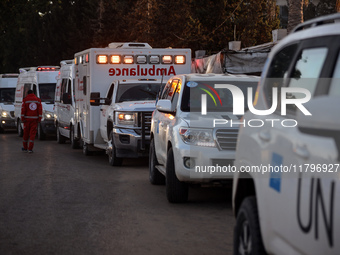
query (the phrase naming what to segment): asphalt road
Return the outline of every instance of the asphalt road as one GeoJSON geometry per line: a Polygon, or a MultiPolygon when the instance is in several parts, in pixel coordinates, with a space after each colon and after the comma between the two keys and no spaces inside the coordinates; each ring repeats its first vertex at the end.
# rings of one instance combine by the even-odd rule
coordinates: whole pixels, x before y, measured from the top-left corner
{"type": "Polygon", "coordinates": [[[59,254],[103,255],[122,254],[225,254],[232,254],[234,220],[231,207],[231,189],[190,187],[189,203],[183,204],[171,204],[166,201],[165,186],[152,186],[148,180],[148,161],[144,159],[125,160],[122,167],[110,167],[106,155],[84,156],[81,150],[72,150],[69,144],[58,145],[52,138],[45,141],[36,141],[33,155],[21,152],[21,139],[14,133],[0,134],[0,255],[19,254],[59,254]]]}

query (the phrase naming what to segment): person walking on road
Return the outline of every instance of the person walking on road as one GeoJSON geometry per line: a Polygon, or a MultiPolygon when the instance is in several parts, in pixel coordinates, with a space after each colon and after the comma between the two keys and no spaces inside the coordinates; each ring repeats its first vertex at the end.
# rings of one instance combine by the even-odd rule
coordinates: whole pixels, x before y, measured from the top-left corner
{"type": "Polygon", "coordinates": [[[34,140],[36,135],[38,123],[40,123],[40,122],[42,118],[42,109],[41,100],[37,97],[34,94],[32,90],[27,91],[27,95],[24,99],[22,104],[21,115],[21,119],[24,125],[23,146],[22,151],[32,153],[33,151],[34,144],[34,140]]]}

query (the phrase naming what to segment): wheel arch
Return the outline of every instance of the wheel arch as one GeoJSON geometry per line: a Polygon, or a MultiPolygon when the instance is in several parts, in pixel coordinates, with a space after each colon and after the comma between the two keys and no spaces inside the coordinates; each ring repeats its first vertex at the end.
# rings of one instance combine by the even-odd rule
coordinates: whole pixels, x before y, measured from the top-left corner
{"type": "Polygon", "coordinates": [[[253,178],[247,173],[240,175],[240,176],[236,183],[233,184],[237,186],[234,197],[234,213],[235,217],[236,217],[243,200],[247,197],[252,196],[256,196],[255,184],[253,178]]]}

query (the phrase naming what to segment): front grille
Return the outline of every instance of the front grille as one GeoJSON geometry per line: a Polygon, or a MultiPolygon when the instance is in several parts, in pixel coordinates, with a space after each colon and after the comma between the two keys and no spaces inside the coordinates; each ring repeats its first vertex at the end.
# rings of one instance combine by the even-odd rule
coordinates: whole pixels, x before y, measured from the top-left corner
{"type": "Polygon", "coordinates": [[[10,111],[10,114],[13,119],[15,117],[14,112],[15,111],[10,111]]]}
{"type": "Polygon", "coordinates": [[[238,129],[234,129],[230,128],[231,129],[220,129],[216,130],[215,134],[216,140],[220,150],[236,150],[236,146],[238,133],[238,129]]]}
{"type": "MultiPolygon", "coordinates": [[[[142,112],[139,112],[138,115],[138,127],[142,127],[143,116],[144,114],[144,119],[145,125],[144,123],[145,131],[145,135],[148,136],[150,135],[151,125],[152,116],[152,112],[143,112],[143,115],[142,112]]],[[[142,130],[137,130],[136,133],[140,135],[142,134],[142,130]]]]}

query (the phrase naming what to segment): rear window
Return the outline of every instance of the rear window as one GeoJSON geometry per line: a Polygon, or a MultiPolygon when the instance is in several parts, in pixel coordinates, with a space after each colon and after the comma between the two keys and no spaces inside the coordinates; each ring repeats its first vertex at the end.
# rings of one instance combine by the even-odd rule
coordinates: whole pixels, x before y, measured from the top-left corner
{"type": "Polygon", "coordinates": [[[254,97],[258,83],[253,81],[252,82],[244,81],[201,81],[197,82],[193,81],[188,81],[184,88],[181,105],[181,110],[185,112],[200,112],[202,105],[202,95],[206,95],[207,103],[207,112],[233,112],[233,98],[232,94],[229,89],[223,88],[215,88],[215,84],[230,84],[236,86],[241,89],[245,97],[244,104],[245,110],[247,110],[247,97],[248,99],[247,91],[248,87],[252,87],[252,97],[254,100],[254,97]]]}

